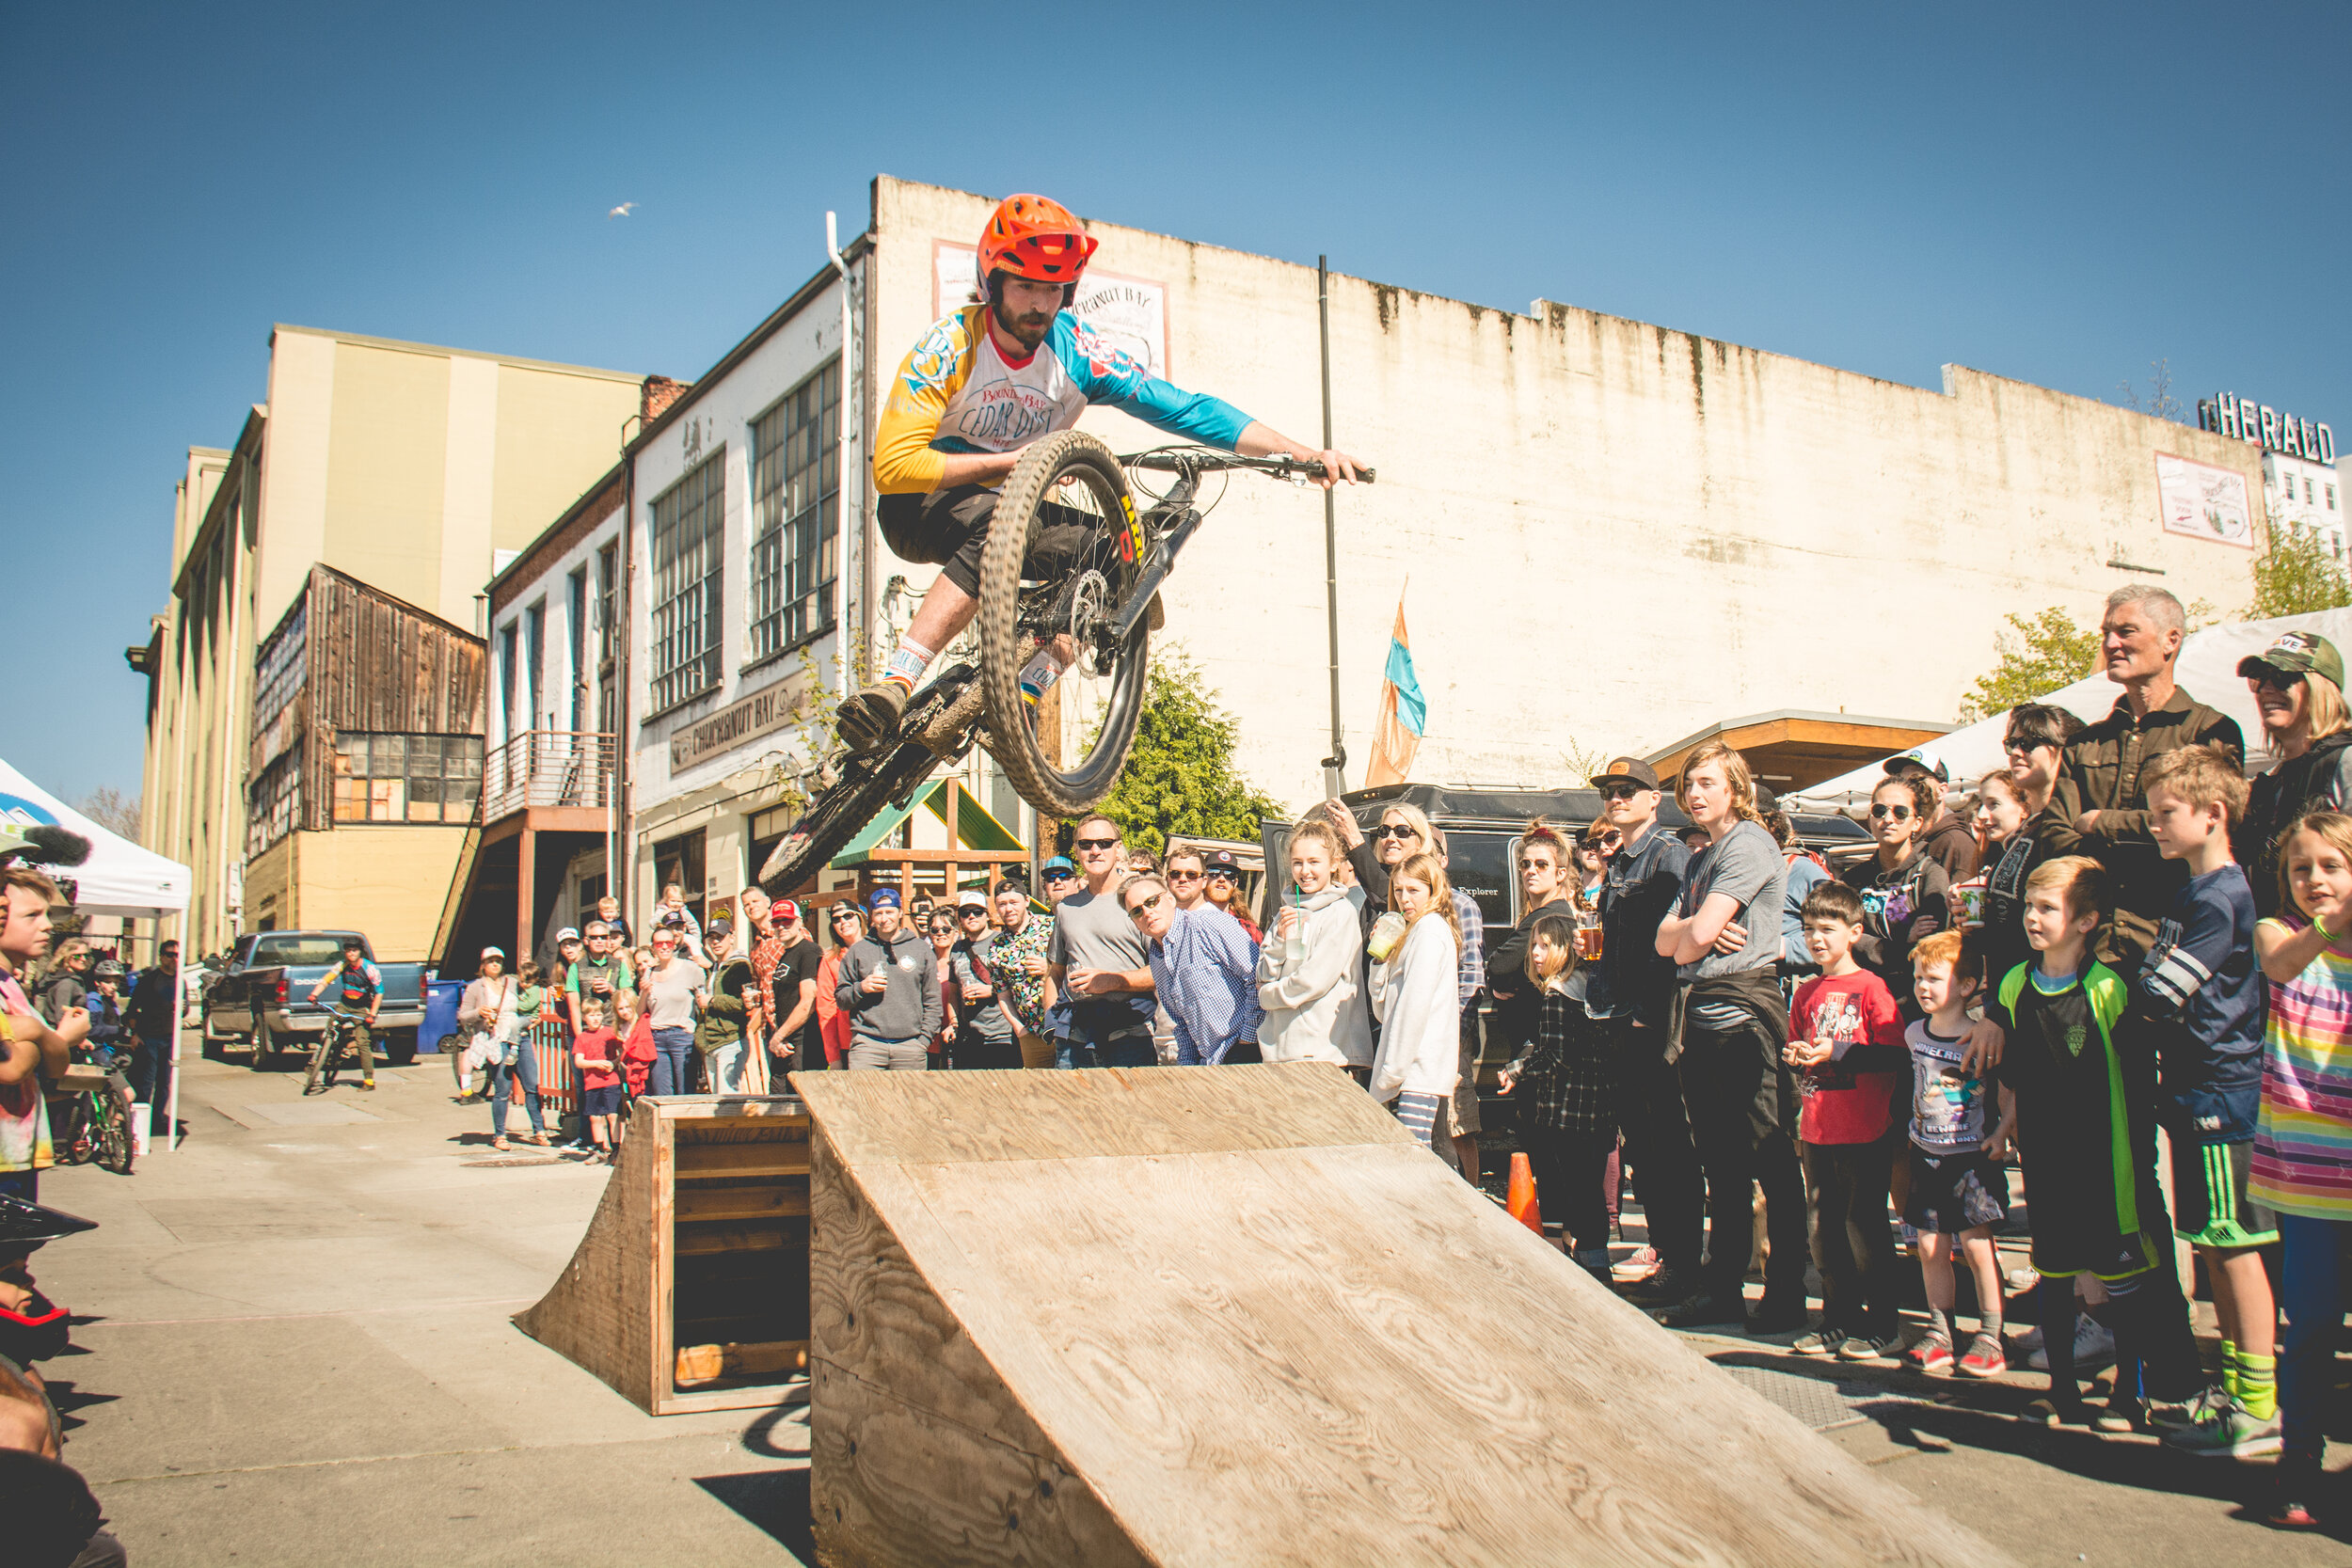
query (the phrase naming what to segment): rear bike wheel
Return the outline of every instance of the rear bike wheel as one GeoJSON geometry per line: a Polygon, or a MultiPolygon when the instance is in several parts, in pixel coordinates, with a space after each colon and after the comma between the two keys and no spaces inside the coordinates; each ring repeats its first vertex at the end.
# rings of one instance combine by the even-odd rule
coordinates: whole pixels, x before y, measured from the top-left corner
{"type": "Polygon", "coordinates": [[[1114,641],[1108,629],[1141,578],[1147,543],[1122,467],[1105,444],[1080,431],[1065,431],[1029,445],[1004,486],[982,552],[977,619],[989,749],[1017,791],[1042,814],[1069,817],[1089,810],[1111,791],[1132,748],[1142,710],[1149,658],[1150,615],[1138,615],[1128,637],[1114,641]],[[1076,521],[1092,529],[1074,563],[1054,579],[1024,588],[1023,565],[1047,523],[1076,521]],[[1038,647],[1059,635],[1070,636],[1077,657],[1043,704],[1032,709],[1020,689],[1020,673],[1038,647]],[[1051,717],[1041,736],[1039,712],[1051,717]]]}
{"type": "Polygon", "coordinates": [[[809,880],[883,809],[919,787],[938,765],[938,757],[919,744],[904,743],[884,752],[851,758],[844,764],[841,780],[822,794],[803,817],[790,829],[756,874],[757,882],[774,896],[784,896],[809,880]]]}

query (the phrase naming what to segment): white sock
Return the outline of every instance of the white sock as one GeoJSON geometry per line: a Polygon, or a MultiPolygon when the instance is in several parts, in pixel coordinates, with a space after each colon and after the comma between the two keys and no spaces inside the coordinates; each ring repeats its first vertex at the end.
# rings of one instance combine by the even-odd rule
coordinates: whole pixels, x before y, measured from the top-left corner
{"type": "Polygon", "coordinates": [[[1020,673],[1019,685],[1025,702],[1033,705],[1066,673],[1067,665],[1048,646],[1041,648],[1020,673]]]}
{"type": "Polygon", "coordinates": [[[911,689],[918,682],[936,655],[934,651],[924,647],[910,638],[902,637],[886,668],[883,679],[899,681],[911,689]]]}

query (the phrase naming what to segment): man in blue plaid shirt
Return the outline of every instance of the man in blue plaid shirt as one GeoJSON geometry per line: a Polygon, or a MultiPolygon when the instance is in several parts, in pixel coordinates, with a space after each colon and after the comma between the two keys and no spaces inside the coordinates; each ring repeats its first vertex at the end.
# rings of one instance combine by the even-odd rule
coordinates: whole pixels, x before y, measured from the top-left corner
{"type": "MultiPolygon", "coordinates": [[[[1459,956],[1458,990],[1460,1012],[1460,1077],[1445,1119],[1451,1130],[1457,1168],[1466,1180],[1477,1186],[1482,1175],[1478,1134],[1481,1130],[1477,1081],[1483,1042],[1476,999],[1486,978],[1483,933],[1483,914],[1474,898],[1456,885],[1450,890],[1462,938],[1459,956]]],[[[1441,866],[1450,866],[1444,831],[1433,827],[1434,847],[1441,866]]]]}

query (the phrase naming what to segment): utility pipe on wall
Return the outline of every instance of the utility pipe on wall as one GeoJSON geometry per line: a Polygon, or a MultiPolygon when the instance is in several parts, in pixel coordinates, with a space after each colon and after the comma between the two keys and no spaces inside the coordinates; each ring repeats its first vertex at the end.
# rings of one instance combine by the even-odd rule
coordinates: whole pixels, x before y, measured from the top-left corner
{"type": "MultiPolygon", "coordinates": [[[[862,426],[862,414],[853,426],[852,410],[862,408],[862,398],[852,403],[853,388],[862,390],[852,348],[856,336],[853,316],[851,274],[837,243],[837,214],[828,210],[825,216],[827,252],[841,282],[840,398],[838,417],[837,459],[840,546],[833,593],[836,644],[835,696],[845,701],[850,692],[850,636],[846,610],[850,505],[854,469],[852,466],[852,428],[862,426]]],[[[864,510],[862,485],[858,487],[857,515],[863,520],[864,510]]],[[[862,558],[861,570],[868,569],[862,558]]]]}
{"type": "MultiPolygon", "coordinates": [[[[1327,555],[1327,592],[1331,753],[1323,760],[1327,798],[1336,799],[1345,792],[1344,770],[1346,762],[1342,723],[1336,575],[1335,486],[1327,486],[1324,492],[1327,555]]],[[[1333,448],[1327,257],[1318,255],[1318,295],[1321,356],[1322,419],[1323,448],[1327,451],[1333,448]]]]}

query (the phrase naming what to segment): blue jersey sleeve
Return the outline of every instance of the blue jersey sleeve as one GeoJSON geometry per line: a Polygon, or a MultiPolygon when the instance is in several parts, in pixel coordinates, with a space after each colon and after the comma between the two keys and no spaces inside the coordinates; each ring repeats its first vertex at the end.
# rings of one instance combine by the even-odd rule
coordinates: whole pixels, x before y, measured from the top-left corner
{"type": "Polygon", "coordinates": [[[1114,406],[1172,435],[1231,451],[1252,419],[1236,407],[1210,395],[1186,392],[1149,374],[1132,356],[1076,322],[1066,312],[1057,317],[1052,335],[1052,348],[1089,404],[1114,406]]]}

